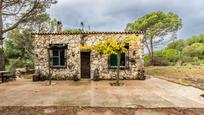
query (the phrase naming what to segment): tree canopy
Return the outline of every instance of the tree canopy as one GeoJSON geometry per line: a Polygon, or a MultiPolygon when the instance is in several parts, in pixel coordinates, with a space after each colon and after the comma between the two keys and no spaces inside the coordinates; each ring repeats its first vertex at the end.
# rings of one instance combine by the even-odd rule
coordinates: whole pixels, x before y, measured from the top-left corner
{"type": "MultiPolygon", "coordinates": [[[[199,64],[203,64],[204,62],[204,36],[202,33],[201,35],[193,36],[187,39],[180,39],[169,43],[165,49],[157,51],[155,51],[155,60],[158,66],[159,65],[175,65],[176,63],[184,65],[187,64],[194,64],[198,65],[199,64]]],[[[151,64],[149,62],[149,56],[145,55],[145,64],[147,65],[151,64]]]]}
{"type": "Polygon", "coordinates": [[[37,17],[41,14],[46,12],[46,8],[49,8],[51,5],[56,3],[58,1],[54,0],[0,0],[0,70],[2,70],[4,69],[5,61],[3,47],[2,48],[3,44],[4,34],[18,27],[22,24],[24,23],[28,23],[31,19],[33,20],[37,20],[37,17]]]}
{"type": "Polygon", "coordinates": [[[180,51],[183,51],[181,50],[185,47],[185,43],[184,40],[176,40],[178,41],[174,41],[168,44],[166,48],[167,49],[176,49],[180,51]]]}
{"type": "Polygon", "coordinates": [[[134,22],[130,23],[127,24],[125,31],[143,31],[144,33],[144,43],[148,51],[151,58],[151,62],[153,63],[153,58],[154,46],[163,41],[165,36],[171,33],[172,34],[173,34],[179,30],[181,28],[182,24],[181,20],[178,15],[175,14],[171,12],[164,14],[166,13],[160,12],[153,12],[149,14],[147,14],[144,16],[135,20],[134,22]]]}
{"type": "Polygon", "coordinates": [[[9,67],[8,69],[14,65],[17,67],[23,67],[27,65],[32,68],[33,68],[33,48],[31,36],[31,33],[29,29],[24,29],[26,30],[21,31],[18,29],[14,29],[8,33],[7,38],[5,40],[4,46],[5,56],[7,60],[6,59],[6,63],[9,67]]]}

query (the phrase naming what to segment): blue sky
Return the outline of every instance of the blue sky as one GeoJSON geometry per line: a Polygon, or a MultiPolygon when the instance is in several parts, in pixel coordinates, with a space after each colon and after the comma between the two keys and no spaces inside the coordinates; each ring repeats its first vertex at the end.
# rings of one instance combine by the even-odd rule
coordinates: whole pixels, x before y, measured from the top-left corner
{"type": "Polygon", "coordinates": [[[182,29],[178,33],[178,38],[182,39],[190,37],[199,34],[204,33],[204,0],[58,0],[57,4],[52,6],[48,11],[52,18],[55,18],[62,21],[64,29],[75,29],[80,27],[80,22],[83,21],[86,27],[90,26],[90,31],[124,31],[127,23],[132,22],[138,18],[144,15],[153,11],[174,12],[182,18],[183,25],[182,29]]]}

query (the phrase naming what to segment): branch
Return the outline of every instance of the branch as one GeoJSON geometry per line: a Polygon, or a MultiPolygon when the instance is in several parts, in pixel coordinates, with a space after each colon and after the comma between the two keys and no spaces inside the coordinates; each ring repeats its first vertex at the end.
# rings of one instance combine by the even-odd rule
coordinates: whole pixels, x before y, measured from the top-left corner
{"type": "Polygon", "coordinates": [[[8,15],[6,16],[11,15],[15,15],[19,14],[19,13],[25,4],[25,2],[23,2],[19,8],[17,12],[13,13],[9,12],[5,13],[7,12],[3,12],[2,15],[8,15]]]}
{"type": "Polygon", "coordinates": [[[3,11],[2,15],[7,15],[8,16],[12,15],[16,15],[20,12],[14,13],[10,13],[6,12],[8,13],[4,12],[3,11]]]}
{"type": "Polygon", "coordinates": [[[144,44],[145,45],[147,49],[149,54],[151,53],[151,51],[149,47],[148,43],[145,39],[144,44]]]}
{"type": "Polygon", "coordinates": [[[2,9],[4,9],[8,7],[12,6],[20,2],[20,0],[14,0],[6,1],[4,0],[3,3],[2,9]]]}
{"type": "Polygon", "coordinates": [[[37,7],[39,3],[38,0],[35,0],[33,7],[26,13],[14,24],[10,27],[2,31],[2,33],[5,33],[16,28],[19,24],[31,16],[29,15],[32,15],[32,13],[37,7]]]}

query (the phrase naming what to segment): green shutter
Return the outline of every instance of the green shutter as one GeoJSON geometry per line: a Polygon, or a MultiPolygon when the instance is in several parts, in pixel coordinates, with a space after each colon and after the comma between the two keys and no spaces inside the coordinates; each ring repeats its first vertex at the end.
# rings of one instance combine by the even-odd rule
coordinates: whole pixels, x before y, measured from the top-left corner
{"type": "Polygon", "coordinates": [[[110,56],[110,65],[113,66],[117,66],[117,55],[113,54],[110,56]]]}
{"type": "Polygon", "coordinates": [[[121,59],[120,66],[125,66],[126,64],[126,62],[125,53],[122,53],[121,55],[121,59]]]}

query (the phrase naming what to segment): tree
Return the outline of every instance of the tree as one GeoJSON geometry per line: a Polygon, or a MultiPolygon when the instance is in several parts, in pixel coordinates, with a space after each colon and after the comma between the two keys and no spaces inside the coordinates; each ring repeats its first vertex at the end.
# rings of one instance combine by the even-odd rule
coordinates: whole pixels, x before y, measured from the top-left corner
{"type": "Polygon", "coordinates": [[[202,43],[195,43],[191,45],[184,48],[183,51],[182,51],[184,55],[191,57],[198,57],[200,59],[204,59],[204,44],[202,43]]]}
{"type": "Polygon", "coordinates": [[[35,18],[36,19],[29,19],[29,21],[21,25],[20,28],[25,29],[25,28],[29,28],[31,32],[42,33],[50,32],[54,32],[56,31],[57,21],[56,19],[51,19],[49,15],[50,14],[44,13],[40,13],[42,14],[38,14],[35,18]]]}
{"type": "Polygon", "coordinates": [[[179,51],[183,51],[182,50],[185,46],[185,41],[183,40],[176,40],[178,41],[174,41],[168,44],[166,48],[167,49],[175,49],[179,51]]]}
{"type": "MultiPolygon", "coordinates": [[[[139,37],[135,35],[133,35],[129,36],[129,37],[122,40],[116,39],[118,38],[117,36],[113,36],[104,41],[97,41],[96,45],[92,46],[81,46],[80,49],[85,50],[93,50],[99,52],[100,54],[104,54],[108,56],[112,55],[113,54],[117,55],[117,72],[116,85],[118,86],[120,85],[119,80],[120,64],[121,53],[123,53],[127,51],[126,47],[125,46],[126,44],[132,42],[130,41],[134,41],[138,42],[140,39],[139,37]]],[[[138,47],[137,44],[133,44],[131,47],[137,48],[138,47]]]]}
{"type": "Polygon", "coordinates": [[[32,69],[33,65],[33,48],[32,44],[31,33],[29,29],[26,29],[21,32],[19,29],[15,29],[9,32],[8,33],[7,37],[4,42],[5,42],[4,45],[5,56],[7,60],[7,66],[8,64],[11,68],[14,64],[17,67],[24,67],[25,65],[31,67],[32,69]]]}
{"type": "Polygon", "coordinates": [[[195,43],[203,43],[204,45],[204,34],[200,34],[202,35],[194,36],[192,37],[187,39],[186,43],[187,45],[191,45],[195,43]]]}
{"type": "Polygon", "coordinates": [[[149,55],[149,56],[151,59],[151,63],[153,66],[154,62],[154,46],[159,43],[161,43],[164,39],[165,36],[171,33],[174,34],[180,29],[182,25],[181,20],[177,15],[171,12],[170,12],[166,14],[162,12],[153,12],[151,13],[146,15],[136,20],[132,23],[128,23],[126,27],[125,31],[143,31],[144,33],[144,43],[148,51],[149,55]]]}
{"type": "Polygon", "coordinates": [[[46,8],[49,8],[51,4],[57,3],[56,2],[56,0],[18,0],[0,0],[0,70],[3,70],[4,68],[5,62],[4,57],[3,44],[4,34],[18,27],[20,24],[28,22],[29,19],[35,19],[38,14],[42,14],[41,13],[46,11],[46,8]]]}

